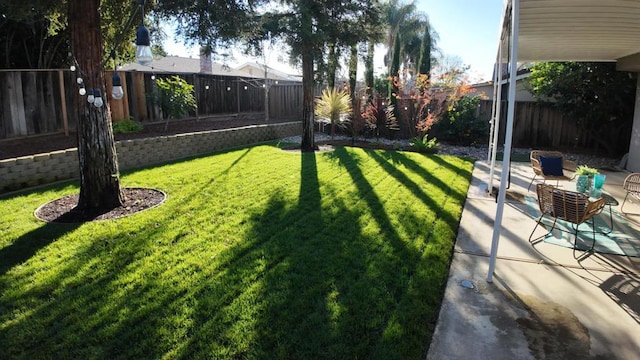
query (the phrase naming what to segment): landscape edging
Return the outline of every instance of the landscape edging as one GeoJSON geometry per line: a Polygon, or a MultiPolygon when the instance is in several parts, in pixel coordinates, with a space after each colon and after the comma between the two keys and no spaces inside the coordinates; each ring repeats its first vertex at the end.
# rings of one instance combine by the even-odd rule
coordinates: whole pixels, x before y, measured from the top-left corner
{"type": "MultiPolygon", "coordinates": [[[[126,140],[116,142],[119,170],[125,170],[138,168],[154,165],[240,146],[275,140],[299,134],[302,129],[300,122],[289,122],[285,123],[256,125],[236,128],[189,133],[149,138],[126,140]]],[[[59,181],[79,178],[78,152],[76,147],[52,152],[0,160],[0,194],[59,181]]]]}

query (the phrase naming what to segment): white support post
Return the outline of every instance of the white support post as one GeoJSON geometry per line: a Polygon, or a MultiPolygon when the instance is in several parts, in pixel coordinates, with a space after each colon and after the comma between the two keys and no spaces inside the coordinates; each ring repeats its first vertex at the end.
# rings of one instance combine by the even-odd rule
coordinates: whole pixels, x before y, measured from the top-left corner
{"type": "Polygon", "coordinates": [[[508,101],[507,120],[505,140],[504,153],[502,165],[501,179],[494,224],[491,250],[488,274],[486,281],[490,283],[493,282],[493,276],[497,254],[503,214],[507,179],[510,163],[515,107],[516,83],[518,52],[519,9],[519,0],[512,0],[511,33],[511,46],[509,60],[509,78],[508,101]]]}
{"type": "MultiPolygon", "coordinates": [[[[490,161],[494,146],[493,142],[494,130],[496,123],[496,105],[499,100],[497,97],[498,88],[500,80],[499,74],[500,70],[500,60],[499,55],[496,59],[496,62],[494,66],[493,85],[493,94],[492,111],[490,121],[490,133],[488,151],[487,158],[487,162],[490,161]]],[[[500,44],[497,50],[500,51],[500,44]]]]}
{"type": "Polygon", "coordinates": [[[498,51],[498,65],[500,69],[497,84],[495,108],[495,125],[493,129],[492,139],[493,141],[491,148],[490,160],[490,173],[487,188],[487,190],[490,194],[493,188],[493,183],[495,175],[495,167],[497,152],[497,145],[499,136],[500,124],[502,105],[501,101],[502,97],[502,84],[503,86],[502,77],[502,45],[503,41],[501,39],[498,51]]]}

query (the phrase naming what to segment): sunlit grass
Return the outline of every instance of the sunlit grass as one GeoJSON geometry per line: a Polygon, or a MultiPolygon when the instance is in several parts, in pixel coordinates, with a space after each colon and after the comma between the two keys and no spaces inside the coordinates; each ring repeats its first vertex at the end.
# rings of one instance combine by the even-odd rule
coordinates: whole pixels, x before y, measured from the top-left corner
{"type": "Polygon", "coordinates": [[[32,212],[41,204],[79,190],[73,185],[57,185],[0,199],[0,358],[83,358],[260,358],[339,358],[420,359],[426,352],[439,310],[457,228],[471,174],[472,162],[455,157],[344,148],[317,154],[291,153],[266,144],[124,174],[121,182],[128,187],[153,187],[165,191],[169,197],[162,206],[123,219],[74,225],[46,224],[35,219],[32,212]]]}

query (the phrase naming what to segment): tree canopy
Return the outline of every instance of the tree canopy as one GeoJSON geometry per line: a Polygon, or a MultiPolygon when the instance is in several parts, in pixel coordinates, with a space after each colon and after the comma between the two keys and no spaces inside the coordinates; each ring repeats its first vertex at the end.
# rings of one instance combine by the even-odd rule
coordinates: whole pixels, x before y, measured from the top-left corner
{"type": "Polygon", "coordinates": [[[615,63],[571,62],[545,62],[535,64],[531,69],[531,74],[528,80],[529,87],[532,94],[542,101],[547,101],[567,115],[575,119],[579,130],[597,142],[594,147],[600,146],[605,149],[609,155],[616,155],[625,152],[628,148],[633,116],[637,74],[617,71],[615,63]]]}
{"type": "Polygon", "coordinates": [[[155,0],[154,13],[156,17],[175,19],[177,35],[187,43],[192,45],[196,44],[200,45],[204,53],[211,54],[218,48],[225,47],[241,39],[249,38],[258,25],[256,21],[257,6],[267,2],[263,0],[248,0],[244,1],[228,0],[222,0],[213,2],[209,0],[155,0]]]}
{"type": "MultiPolygon", "coordinates": [[[[70,38],[68,12],[68,0],[56,1],[52,0],[36,1],[7,0],[0,2],[0,42],[2,49],[0,53],[5,55],[0,58],[0,68],[21,68],[25,69],[38,68],[63,68],[69,65],[70,38]]],[[[105,52],[103,56],[106,61],[109,57],[112,50],[117,52],[118,60],[132,60],[136,21],[128,23],[130,17],[137,8],[138,0],[128,0],[124,6],[122,1],[114,0],[100,0],[100,14],[101,22],[100,33],[103,39],[105,52]]],[[[160,34],[156,30],[153,34],[160,34]]]]}

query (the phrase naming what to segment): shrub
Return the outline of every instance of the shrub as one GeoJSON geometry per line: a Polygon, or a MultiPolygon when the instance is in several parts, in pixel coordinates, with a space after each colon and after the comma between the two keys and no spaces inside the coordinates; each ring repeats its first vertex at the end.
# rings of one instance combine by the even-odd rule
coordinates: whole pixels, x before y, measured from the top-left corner
{"type": "MultiPolygon", "coordinates": [[[[178,76],[175,75],[167,78],[158,78],[155,82],[158,92],[149,95],[150,100],[160,106],[164,115],[169,119],[178,119],[186,116],[188,112],[197,108],[197,104],[194,93],[194,87],[178,76]]],[[[165,128],[169,125],[167,121],[165,128]]]]}
{"type": "Polygon", "coordinates": [[[315,115],[319,118],[315,121],[322,122],[327,122],[331,124],[331,135],[335,135],[335,126],[346,127],[349,122],[348,116],[351,111],[351,100],[349,95],[347,92],[333,88],[327,88],[322,91],[321,97],[316,101],[315,108],[315,115]]]}
{"type": "Polygon", "coordinates": [[[113,133],[116,134],[137,133],[143,130],[143,126],[141,123],[134,121],[130,116],[120,121],[113,122],[112,127],[113,125],[113,133]]]}
{"type": "Polygon", "coordinates": [[[441,121],[434,124],[433,131],[440,139],[450,143],[467,146],[476,144],[488,140],[489,127],[488,122],[480,119],[477,113],[481,98],[477,96],[464,96],[451,104],[444,115],[441,121]]]}
{"type": "Polygon", "coordinates": [[[420,152],[433,153],[437,152],[439,145],[435,137],[428,139],[428,135],[425,134],[423,137],[415,137],[410,139],[410,144],[414,150],[420,152]]]}
{"type": "Polygon", "coordinates": [[[399,126],[394,113],[394,107],[390,105],[386,106],[380,97],[378,97],[366,105],[361,115],[366,122],[368,127],[373,130],[374,134],[378,138],[382,135],[391,138],[392,131],[399,131],[399,126]]]}

